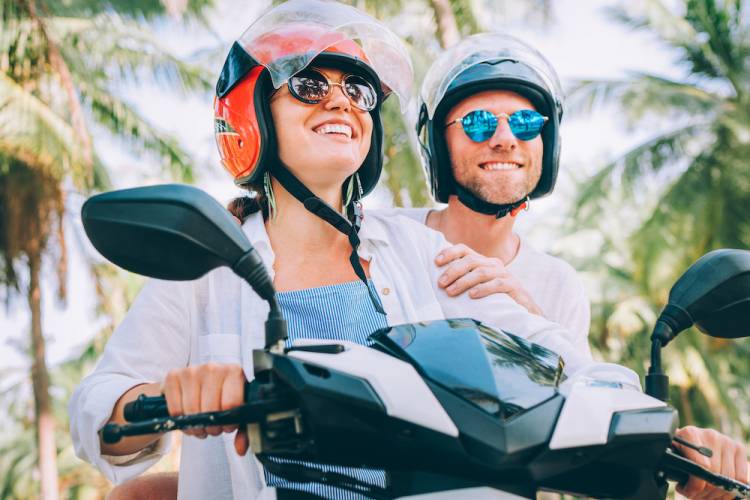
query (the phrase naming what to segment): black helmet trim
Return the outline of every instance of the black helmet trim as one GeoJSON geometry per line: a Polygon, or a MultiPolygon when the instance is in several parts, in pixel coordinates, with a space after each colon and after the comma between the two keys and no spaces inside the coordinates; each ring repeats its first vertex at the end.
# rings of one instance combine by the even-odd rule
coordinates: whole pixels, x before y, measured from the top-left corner
{"type": "Polygon", "coordinates": [[[226,58],[216,85],[215,93],[218,98],[223,98],[248,74],[253,67],[258,66],[258,63],[236,42],[234,42],[226,58]]]}

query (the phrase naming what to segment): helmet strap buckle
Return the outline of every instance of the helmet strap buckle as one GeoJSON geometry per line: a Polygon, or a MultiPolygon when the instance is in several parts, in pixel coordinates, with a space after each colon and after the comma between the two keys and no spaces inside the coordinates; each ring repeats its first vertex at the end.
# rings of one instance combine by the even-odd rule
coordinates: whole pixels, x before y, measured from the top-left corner
{"type": "Polygon", "coordinates": [[[523,202],[519,205],[512,209],[511,209],[510,213],[511,217],[515,217],[522,211],[520,210],[527,211],[528,211],[530,207],[530,199],[528,195],[527,195],[523,202]]]}

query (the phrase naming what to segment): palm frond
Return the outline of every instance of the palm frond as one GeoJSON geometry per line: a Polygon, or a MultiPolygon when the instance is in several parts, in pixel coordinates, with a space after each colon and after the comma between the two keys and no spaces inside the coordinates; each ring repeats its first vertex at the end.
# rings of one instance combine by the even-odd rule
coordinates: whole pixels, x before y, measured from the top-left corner
{"type": "Polygon", "coordinates": [[[43,102],[4,74],[0,74],[0,154],[6,157],[13,157],[46,175],[60,179],[69,174],[75,177],[83,175],[86,169],[74,130],[66,120],[51,109],[47,103],[43,102]]]}
{"type": "Polygon", "coordinates": [[[391,131],[386,135],[384,171],[384,182],[393,196],[393,201],[396,206],[424,206],[429,200],[428,194],[421,163],[412,147],[412,139],[398,105],[393,99],[385,103],[383,107],[383,116],[384,128],[391,131]]]}
{"type": "Polygon", "coordinates": [[[206,68],[190,63],[176,56],[158,42],[151,32],[136,22],[107,15],[103,15],[83,23],[67,24],[64,39],[64,57],[76,71],[81,80],[89,80],[110,81],[114,78],[120,81],[142,82],[154,82],[168,88],[179,88],[184,91],[193,90],[205,91],[211,88],[214,82],[206,68]]]}
{"type": "Polygon", "coordinates": [[[608,103],[617,102],[630,124],[649,116],[668,116],[675,120],[693,116],[704,116],[718,111],[725,101],[726,97],[695,85],[648,73],[633,73],[629,78],[621,80],[578,80],[571,84],[567,101],[570,111],[575,115],[585,115],[608,103]]]}
{"type": "MultiPolygon", "coordinates": [[[[677,160],[701,150],[699,146],[710,142],[711,136],[704,123],[687,125],[653,137],[636,146],[615,160],[604,166],[591,178],[584,181],[578,192],[575,204],[574,218],[580,222],[589,221],[606,208],[603,202],[615,191],[621,191],[630,197],[638,197],[638,190],[664,170],[680,170],[685,167],[677,160]]],[[[668,176],[675,172],[671,171],[664,173],[668,176]]]]}
{"type": "Polygon", "coordinates": [[[648,0],[644,2],[633,3],[608,9],[612,18],[633,28],[646,31],[657,36],[668,46],[676,48],[683,53],[685,62],[694,75],[715,79],[726,79],[732,86],[736,95],[742,95],[747,87],[741,76],[748,51],[746,38],[747,22],[743,22],[742,8],[745,0],[735,3],[723,1],[720,8],[714,0],[686,0],[684,4],[685,12],[679,12],[672,6],[666,6],[663,0],[648,0]]]}
{"type": "Polygon", "coordinates": [[[710,60],[712,67],[718,70],[714,76],[724,76],[733,84],[738,93],[742,93],[744,85],[741,79],[747,53],[747,48],[740,45],[744,34],[742,31],[750,25],[741,15],[741,3],[736,3],[721,1],[722,6],[718,6],[716,0],[687,0],[685,18],[699,34],[705,34],[702,46],[704,50],[696,54],[696,60],[710,60]]]}
{"type": "Polygon", "coordinates": [[[104,12],[113,12],[120,16],[136,20],[151,21],[168,16],[176,17],[185,16],[191,19],[204,20],[205,9],[214,6],[214,0],[190,0],[186,2],[182,2],[171,0],[163,0],[159,2],[135,2],[131,0],[68,0],[68,1],[51,3],[48,8],[48,14],[54,16],[88,18],[93,17],[104,12]]]}
{"type": "Polygon", "coordinates": [[[130,105],[114,96],[106,90],[93,85],[86,85],[82,83],[80,87],[83,101],[90,109],[96,121],[102,125],[122,141],[132,147],[138,148],[141,152],[151,154],[158,158],[160,166],[174,178],[183,182],[193,182],[193,163],[191,158],[182,148],[176,140],[159,131],[136,112],[130,105]]]}
{"type": "Polygon", "coordinates": [[[653,291],[668,288],[680,272],[702,255],[711,250],[724,247],[747,248],[750,244],[750,222],[742,215],[750,204],[750,191],[737,186],[737,180],[749,172],[743,161],[736,158],[722,159],[720,152],[727,149],[720,143],[693,160],[682,175],[670,186],[652,212],[632,238],[635,260],[638,264],[636,279],[645,284],[653,291]]]}
{"type": "Polygon", "coordinates": [[[467,36],[481,31],[477,17],[472,4],[471,0],[449,0],[456,19],[456,23],[458,26],[462,36],[467,36]]]}

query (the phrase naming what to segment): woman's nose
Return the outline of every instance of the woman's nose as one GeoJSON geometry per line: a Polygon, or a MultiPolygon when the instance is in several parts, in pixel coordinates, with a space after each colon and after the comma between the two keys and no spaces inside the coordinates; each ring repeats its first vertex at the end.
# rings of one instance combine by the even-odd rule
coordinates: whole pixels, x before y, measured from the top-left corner
{"type": "Polygon", "coordinates": [[[333,87],[326,101],[325,105],[326,109],[342,109],[346,111],[349,111],[351,107],[351,102],[345,91],[343,84],[332,84],[333,87]]]}

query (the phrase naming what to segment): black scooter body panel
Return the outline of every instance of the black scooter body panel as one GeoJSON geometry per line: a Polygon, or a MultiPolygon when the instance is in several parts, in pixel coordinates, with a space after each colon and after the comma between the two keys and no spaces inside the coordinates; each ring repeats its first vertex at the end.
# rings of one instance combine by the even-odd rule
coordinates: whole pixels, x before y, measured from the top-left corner
{"type": "Polygon", "coordinates": [[[642,410],[618,412],[613,415],[607,444],[559,450],[547,450],[529,464],[529,469],[539,488],[599,498],[647,499],[665,498],[667,482],[653,474],[671,441],[676,425],[677,411],[669,407],[642,410]]]}

